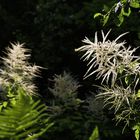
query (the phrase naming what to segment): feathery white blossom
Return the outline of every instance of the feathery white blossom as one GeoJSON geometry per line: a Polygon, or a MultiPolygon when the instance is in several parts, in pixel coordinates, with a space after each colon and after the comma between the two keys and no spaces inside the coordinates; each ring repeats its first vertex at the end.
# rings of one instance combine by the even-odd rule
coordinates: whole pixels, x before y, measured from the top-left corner
{"type": "Polygon", "coordinates": [[[119,110],[120,110],[121,107],[126,106],[130,107],[131,109],[131,105],[130,100],[132,97],[132,95],[135,95],[134,89],[133,91],[130,87],[125,88],[117,85],[113,86],[115,87],[110,88],[106,86],[102,87],[100,87],[101,91],[96,97],[96,99],[103,98],[104,100],[104,106],[105,106],[109,105],[111,110],[113,108],[115,109],[115,113],[119,110]]]}
{"type": "Polygon", "coordinates": [[[124,68],[128,68],[128,67],[137,57],[133,55],[136,49],[131,49],[131,47],[126,48],[125,46],[124,46],[126,42],[125,41],[121,42],[117,42],[120,38],[126,34],[127,34],[127,32],[122,34],[114,40],[113,41],[107,40],[107,38],[111,30],[105,35],[103,31],[101,32],[102,34],[102,38],[103,38],[102,42],[100,41],[98,41],[97,32],[95,34],[95,38],[94,42],[91,42],[87,37],[82,41],[86,44],[85,45],[75,50],[78,51],[85,52],[83,56],[82,57],[83,61],[89,61],[87,65],[89,67],[85,75],[84,74],[84,78],[86,78],[94,74],[95,73],[97,73],[97,79],[101,78],[102,76],[102,83],[105,79],[106,80],[107,84],[110,78],[113,79],[111,80],[113,86],[117,78],[118,72],[122,67],[123,66],[124,68]],[[95,70],[92,69],[95,68],[95,70]]]}
{"type": "Polygon", "coordinates": [[[3,61],[4,66],[1,70],[0,68],[0,83],[4,88],[10,86],[14,87],[13,88],[17,86],[21,86],[27,93],[28,94],[34,94],[36,90],[36,86],[33,84],[33,80],[37,75],[38,77],[39,72],[39,68],[42,68],[40,67],[35,65],[31,66],[28,61],[30,57],[30,53],[29,55],[30,50],[25,48],[24,49],[24,44],[18,44],[20,43],[14,44],[11,43],[11,47],[8,47],[6,52],[6,56],[1,58],[3,61]]]}

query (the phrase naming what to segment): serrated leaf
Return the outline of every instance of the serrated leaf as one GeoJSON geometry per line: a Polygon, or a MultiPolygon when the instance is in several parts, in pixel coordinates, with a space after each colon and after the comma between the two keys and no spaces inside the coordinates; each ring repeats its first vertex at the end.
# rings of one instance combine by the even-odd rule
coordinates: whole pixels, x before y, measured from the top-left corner
{"type": "Polygon", "coordinates": [[[49,121],[48,116],[46,112],[46,108],[45,104],[41,104],[40,100],[36,101],[34,101],[32,97],[27,95],[24,91],[20,89],[21,90],[17,90],[18,95],[16,101],[15,99],[13,104],[13,100],[11,100],[7,107],[6,102],[4,103],[6,106],[0,113],[0,138],[9,139],[11,138],[19,140],[20,139],[28,139],[28,137],[31,133],[33,135],[33,139],[31,135],[30,139],[32,139],[32,140],[38,137],[44,133],[47,129],[47,128],[52,126],[52,124],[47,122],[49,121]]]}

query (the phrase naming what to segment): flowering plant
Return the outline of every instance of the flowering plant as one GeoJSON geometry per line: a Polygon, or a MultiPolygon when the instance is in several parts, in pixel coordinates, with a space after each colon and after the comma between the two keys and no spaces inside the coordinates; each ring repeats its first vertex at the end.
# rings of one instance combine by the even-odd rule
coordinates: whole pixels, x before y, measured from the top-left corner
{"type": "Polygon", "coordinates": [[[25,92],[29,94],[35,94],[36,92],[36,87],[33,82],[33,79],[37,76],[38,76],[40,66],[36,66],[36,65],[31,66],[28,61],[30,57],[30,53],[29,55],[30,50],[25,48],[24,49],[24,44],[18,44],[20,43],[14,44],[11,43],[11,47],[9,47],[7,48],[6,57],[1,57],[2,60],[4,65],[2,69],[0,69],[0,76],[1,74],[0,81],[0,85],[2,86],[3,90],[7,89],[8,87],[12,87],[12,89],[16,89],[17,85],[18,87],[22,87],[25,92]]]}
{"type": "Polygon", "coordinates": [[[98,86],[100,90],[98,91],[101,92],[96,95],[96,99],[101,99],[101,97],[104,101],[104,107],[106,107],[114,112],[115,118],[117,121],[117,123],[121,121],[125,122],[125,124],[124,129],[127,125],[129,126],[131,121],[132,122],[136,122],[134,124],[139,120],[139,102],[140,92],[138,85],[139,85],[140,71],[140,57],[135,55],[134,54],[137,49],[138,48],[126,47],[126,43],[125,41],[121,42],[118,42],[119,39],[127,33],[122,34],[114,40],[113,41],[107,40],[108,34],[109,36],[110,31],[105,35],[103,31],[101,31],[103,40],[102,41],[98,41],[97,32],[95,34],[95,38],[94,42],[92,42],[86,37],[83,41],[85,44],[81,47],[76,49],[76,51],[81,52],[85,52],[82,58],[85,61],[89,61],[87,65],[89,67],[85,75],[84,74],[84,78],[94,75],[97,73],[96,77],[97,79],[102,78],[102,82],[100,86],[98,86]]]}

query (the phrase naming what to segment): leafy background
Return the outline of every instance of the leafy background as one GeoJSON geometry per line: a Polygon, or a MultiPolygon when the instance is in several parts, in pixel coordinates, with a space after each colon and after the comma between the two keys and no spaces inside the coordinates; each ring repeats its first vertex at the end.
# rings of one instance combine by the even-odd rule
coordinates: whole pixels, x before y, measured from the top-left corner
{"type": "MultiPolygon", "coordinates": [[[[96,81],[93,74],[93,77],[83,81],[83,76],[87,68],[84,62],[80,61],[79,56],[75,53],[74,49],[82,45],[81,39],[82,41],[86,35],[88,37],[92,40],[94,39],[94,33],[103,29],[106,33],[110,28],[112,31],[108,38],[113,39],[119,35],[124,32],[129,31],[129,34],[124,37],[128,44],[135,47],[140,45],[140,17],[139,9],[132,8],[131,16],[125,17],[124,23],[119,27],[115,24],[119,22],[117,16],[118,15],[110,14],[109,20],[105,26],[102,26],[102,22],[100,22],[100,18],[98,17],[94,19],[94,13],[101,13],[105,14],[114,4],[114,2],[119,2],[116,0],[115,1],[109,0],[84,0],[80,1],[70,0],[31,0],[33,1],[26,0],[22,1],[16,0],[11,1],[7,0],[1,0],[0,3],[0,54],[1,56],[5,47],[9,45],[9,42],[16,42],[25,43],[26,47],[32,49],[32,55],[31,62],[35,62],[36,64],[41,66],[47,68],[42,70],[42,77],[35,81],[39,88],[39,93],[48,100],[49,99],[53,99],[54,97],[51,93],[48,87],[53,87],[54,84],[55,83],[48,79],[53,79],[53,75],[62,73],[65,70],[76,76],[76,78],[82,86],[78,89],[77,98],[81,100],[91,96],[91,91],[95,91],[96,89],[92,87],[92,84],[100,83],[100,80],[96,81]]],[[[54,134],[61,137],[57,139],[64,139],[63,133],[69,134],[69,138],[74,137],[77,139],[87,139],[97,123],[102,129],[100,130],[103,135],[103,139],[109,138],[114,139],[120,137],[121,132],[117,130],[111,120],[113,117],[110,111],[107,116],[101,125],[102,120],[95,123],[93,119],[94,117],[93,113],[85,112],[88,114],[85,114],[83,106],[87,106],[85,102],[79,106],[78,111],[74,109],[74,110],[68,107],[62,114],[60,112],[59,116],[53,116],[52,120],[56,122],[60,127],[58,128],[54,126],[52,130],[50,130],[49,137],[50,139],[54,139],[54,134]],[[72,118],[76,115],[77,118],[72,118]],[[84,124],[82,128],[81,124],[84,124]],[[83,134],[84,131],[87,134],[83,134]],[[68,116],[71,114],[71,117],[68,116]]],[[[126,134],[124,133],[121,137],[123,140],[125,136],[132,139],[130,131],[126,129],[126,134]]],[[[51,105],[51,103],[47,101],[43,101],[48,105],[51,105]]],[[[137,53],[139,56],[139,48],[137,53]]]]}

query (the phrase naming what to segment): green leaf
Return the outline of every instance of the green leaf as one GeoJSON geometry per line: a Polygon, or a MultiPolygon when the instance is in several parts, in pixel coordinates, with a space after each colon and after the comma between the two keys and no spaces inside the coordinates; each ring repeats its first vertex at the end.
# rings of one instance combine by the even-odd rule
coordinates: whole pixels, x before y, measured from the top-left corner
{"type": "Polygon", "coordinates": [[[99,131],[97,126],[96,126],[93,131],[91,136],[90,136],[89,140],[98,140],[99,138],[99,131]]]}
{"type": "Polygon", "coordinates": [[[140,124],[139,123],[137,124],[131,129],[135,130],[135,136],[136,140],[139,140],[140,128],[140,124]]]}
{"type": "Polygon", "coordinates": [[[3,103],[3,107],[6,107],[8,103],[9,102],[5,101],[3,103]]]}
{"type": "Polygon", "coordinates": [[[121,0],[121,3],[126,3],[128,1],[126,0],[121,0]]]}
{"type": "Polygon", "coordinates": [[[119,24],[118,22],[117,26],[121,26],[122,22],[123,24],[124,18],[123,13],[121,9],[121,12],[118,17],[119,21],[119,24]]]}
{"type": "Polygon", "coordinates": [[[139,140],[139,132],[138,128],[135,132],[135,138],[138,140],[139,140]]]}
{"type": "Polygon", "coordinates": [[[100,16],[102,16],[104,15],[100,13],[96,13],[95,15],[94,13],[94,19],[100,16]]]}
{"type": "Polygon", "coordinates": [[[22,89],[17,90],[17,92],[18,94],[16,100],[13,100],[16,102],[11,101],[11,103],[7,105],[6,106],[0,113],[0,139],[12,139],[10,138],[17,140],[24,139],[28,139],[32,140],[39,137],[40,136],[45,132],[47,131],[47,129],[53,125],[52,123],[48,123],[49,120],[46,111],[46,105],[41,103],[40,100],[34,101],[32,97],[27,95],[22,89]]]}
{"type": "Polygon", "coordinates": [[[127,12],[124,11],[124,8],[122,8],[122,13],[123,15],[128,17],[131,13],[131,8],[129,7],[127,12]]]}
{"type": "Polygon", "coordinates": [[[135,0],[131,0],[130,2],[130,6],[134,8],[140,8],[140,2],[135,0]]]}
{"type": "Polygon", "coordinates": [[[136,95],[139,99],[140,97],[140,89],[139,89],[136,95]]]}
{"type": "Polygon", "coordinates": [[[109,13],[103,16],[103,26],[105,26],[109,19],[110,13],[109,13]]]}
{"type": "Polygon", "coordinates": [[[130,78],[131,77],[126,76],[125,78],[125,82],[128,86],[130,78]]]}

